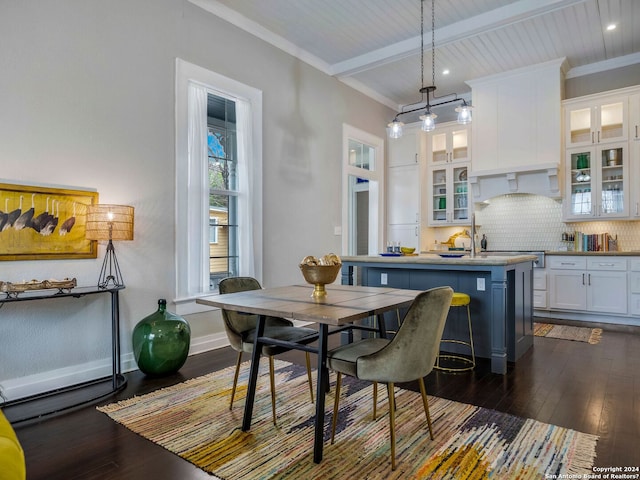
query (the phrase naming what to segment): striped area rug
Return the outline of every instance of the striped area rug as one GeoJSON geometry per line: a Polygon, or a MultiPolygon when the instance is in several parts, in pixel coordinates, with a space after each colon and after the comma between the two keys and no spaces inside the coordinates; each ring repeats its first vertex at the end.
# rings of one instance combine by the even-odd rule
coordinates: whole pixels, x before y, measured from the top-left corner
{"type": "Polygon", "coordinates": [[[534,322],[534,335],[544,337],[585,342],[591,344],[598,344],[600,341],[602,336],[603,330],[599,328],[582,327],[534,322]]]}
{"type": "MultiPolygon", "coordinates": [[[[243,365],[239,385],[243,385],[232,411],[228,409],[233,371],[232,367],[145,395],[97,408],[117,422],[187,460],[218,478],[227,480],[280,478],[301,479],[453,479],[457,480],[486,479],[539,479],[561,474],[582,475],[592,472],[597,437],[563,428],[433,396],[429,397],[435,440],[429,438],[420,394],[397,388],[396,436],[397,440],[397,469],[391,472],[387,404],[384,388],[380,390],[377,420],[372,421],[372,386],[344,376],[335,445],[328,442],[332,413],[333,391],[327,395],[326,436],[323,461],[318,465],[312,461],[314,406],[310,401],[305,368],[276,360],[278,426],[272,424],[266,361],[262,361],[251,432],[240,431],[247,380],[248,364],[243,365]]],[[[331,373],[332,387],[336,380],[331,373]]]]}

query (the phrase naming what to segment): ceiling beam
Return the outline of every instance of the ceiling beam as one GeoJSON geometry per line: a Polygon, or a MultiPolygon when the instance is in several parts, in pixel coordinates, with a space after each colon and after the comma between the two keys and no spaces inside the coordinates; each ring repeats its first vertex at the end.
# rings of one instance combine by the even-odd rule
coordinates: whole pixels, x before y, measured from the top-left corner
{"type": "MultiPolygon", "coordinates": [[[[513,3],[440,28],[435,31],[436,47],[440,47],[523,21],[588,1],[589,0],[519,0],[513,3]]],[[[339,77],[347,77],[420,53],[421,39],[419,35],[332,65],[329,70],[332,75],[339,77]]]]}

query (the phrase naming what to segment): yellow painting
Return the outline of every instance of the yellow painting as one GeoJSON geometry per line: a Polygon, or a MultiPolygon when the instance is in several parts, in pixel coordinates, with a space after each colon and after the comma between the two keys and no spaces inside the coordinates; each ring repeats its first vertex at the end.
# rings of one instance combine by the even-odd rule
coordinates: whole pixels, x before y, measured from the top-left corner
{"type": "Polygon", "coordinates": [[[97,258],[97,242],[85,239],[86,215],[87,206],[98,202],[98,193],[90,191],[7,184],[0,183],[0,261],[13,260],[33,260],[97,258]]]}

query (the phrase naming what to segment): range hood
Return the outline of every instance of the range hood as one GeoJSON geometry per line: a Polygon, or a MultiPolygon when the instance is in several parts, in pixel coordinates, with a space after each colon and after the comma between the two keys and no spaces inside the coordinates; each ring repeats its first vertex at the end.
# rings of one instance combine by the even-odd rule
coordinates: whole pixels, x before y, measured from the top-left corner
{"type": "Polygon", "coordinates": [[[523,193],[540,195],[556,199],[561,198],[560,182],[560,166],[556,163],[511,168],[500,170],[485,170],[477,172],[470,172],[469,177],[472,198],[473,202],[481,202],[500,195],[516,193],[523,193]]]}

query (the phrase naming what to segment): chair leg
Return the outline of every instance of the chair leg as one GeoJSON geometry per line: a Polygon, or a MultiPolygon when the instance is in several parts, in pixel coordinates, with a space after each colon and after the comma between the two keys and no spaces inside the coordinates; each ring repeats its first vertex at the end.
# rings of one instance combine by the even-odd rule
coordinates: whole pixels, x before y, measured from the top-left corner
{"type": "Polygon", "coordinates": [[[472,365],[474,368],[476,364],[475,357],[474,345],[472,333],[472,327],[470,313],[470,307],[471,306],[467,305],[467,312],[468,320],[469,332],[471,351],[472,361],[472,365]]]}
{"type": "Polygon", "coordinates": [[[237,381],[239,376],[239,371],[241,363],[243,351],[239,351],[238,353],[236,366],[233,383],[230,402],[229,409],[231,411],[235,395],[237,385],[237,381]]]}
{"type": "Polygon", "coordinates": [[[311,399],[311,403],[314,403],[313,389],[311,372],[310,361],[310,356],[309,352],[305,352],[306,356],[306,364],[308,379],[310,394],[311,399]]]}
{"type": "Polygon", "coordinates": [[[418,381],[419,382],[420,390],[422,398],[429,431],[431,440],[435,440],[434,439],[432,428],[432,425],[429,410],[428,401],[424,384],[424,380],[421,376],[418,381]]]}
{"type": "Polygon", "coordinates": [[[337,372],[336,388],[335,395],[332,423],[331,440],[331,444],[333,444],[334,440],[337,423],[337,419],[339,407],[339,403],[341,383],[342,374],[339,372],[337,372]]]}
{"type": "Polygon", "coordinates": [[[275,389],[274,366],[274,357],[269,355],[269,365],[270,381],[271,389],[272,411],[272,416],[274,425],[277,425],[276,418],[276,406],[275,389]]]}
{"type": "Polygon", "coordinates": [[[377,396],[378,384],[377,382],[373,382],[373,419],[375,422],[377,415],[377,396]]]}
{"type": "Polygon", "coordinates": [[[394,384],[390,382],[388,385],[389,411],[390,427],[391,449],[391,456],[392,470],[395,470],[395,407],[394,388],[394,384]]]}

